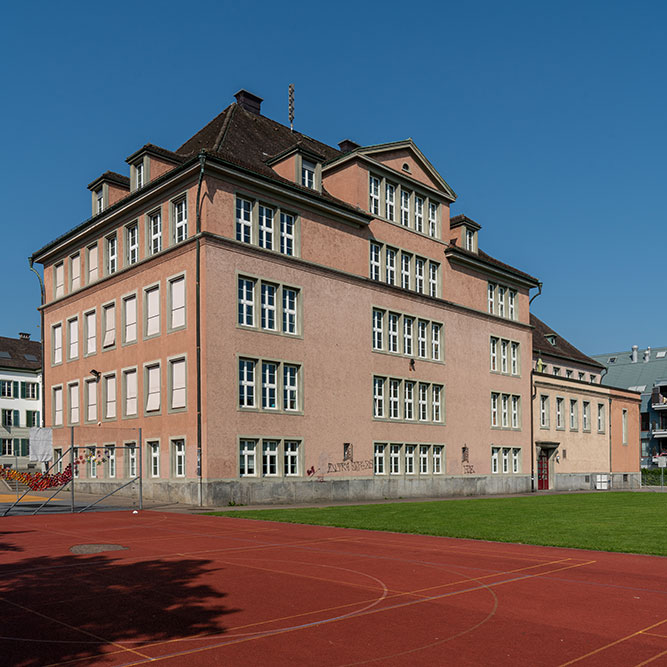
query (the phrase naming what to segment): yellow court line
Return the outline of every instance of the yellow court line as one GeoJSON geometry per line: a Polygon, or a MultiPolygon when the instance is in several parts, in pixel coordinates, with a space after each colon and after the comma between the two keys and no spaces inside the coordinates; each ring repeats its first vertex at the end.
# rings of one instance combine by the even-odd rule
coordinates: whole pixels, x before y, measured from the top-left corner
{"type": "Polygon", "coordinates": [[[612,642],[579,657],[565,663],[563,663],[558,667],[564,667],[573,664],[593,655],[595,655],[605,650],[639,635],[658,626],[663,624],[667,619],[664,619],[658,622],[612,642]]]}
{"type": "Polygon", "coordinates": [[[651,632],[642,632],[642,634],[643,634],[656,637],[667,639],[667,634],[662,634],[651,632]]]}
{"type": "MultiPolygon", "coordinates": [[[[242,643],[263,638],[268,635],[272,637],[301,629],[293,627],[275,631],[269,631],[206,647],[200,647],[165,656],[149,658],[151,662],[164,660],[216,649],[229,645],[242,643]]],[[[425,602],[454,596],[473,591],[469,590],[463,590],[411,601],[392,606],[379,609],[372,609],[358,613],[351,617],[347,616],[340,618],[321,621],[322,624],[337,622],[341,620],[357,619],[361,617],[393,610],[403,607],[412,606],[425,602]]],[[[596,561],[590,561],[589,563],[575,564],[556,569],[549,572],[526,575],[523,579],[533,578],[560,571],[575,568],[596,561]]],[[[481,583],[481,587],[492,587],[515,581],[508,581],[491,583],[487,585],[481,583]]],[[[131,667],[144,663],[145,660],[127,664],[123,667],[131,667]]],[[[231,628],[228,632],[241,628],[231,628]]],[[[145,645],[141,648],[149,648],[145,645]]],[[[406,595],[411,593],[403,593],[406,595]]]]}
{"type": "Polygon", "coordinates": [[[635,667],[641,667],[645,665],[649,664],[658,658],[667,655],[667,650],[665,650],[658,654],[647,660],[637,664],[635,667]]]}
{"type": "Polygon", "coordinates": [[[122,650],[119,652],[129,652],[152,661],[150,657],[134,649],[125,647],[119,644],[114,641],[97,635],[81,628],[76,627],[58,619],[54,618],[35,610],[29,608],[0,596],[0,600],[25,611],[34,614],[52,622],[57,623],[77,632],[87,635],[105,644],[115,646],[122,650]]]}
{"type": "MultiPolygon", "coordinates": [[[[21,498],[20,502],[32,502],[45,501],[49,498],[45,497],[30,495],[28,495],[21,498]]],[[[17,500],[16,494],[0,494],[0,503],[11,503],[17,500]]]]}

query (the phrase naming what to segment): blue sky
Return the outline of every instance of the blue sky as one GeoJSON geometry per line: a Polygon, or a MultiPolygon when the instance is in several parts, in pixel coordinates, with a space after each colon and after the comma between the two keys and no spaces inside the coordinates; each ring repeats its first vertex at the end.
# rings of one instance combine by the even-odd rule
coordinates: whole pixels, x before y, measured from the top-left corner
{"type": "Polygon", "coordinates": [[[667,108],[665,78],[667,5],[663,2],[383,2],[210,2],[120,2],[109,4],[66,2],[10,3],[3,8],[0,36],[4,99],[0,112],[3,152],[2,200],[5,213],[0,254],[5,282],[0,335],[13,336],[24,330],[39,338],[39,284],[28,268],[27,256],[44,244],[89,217],[91,204],[86,185],[108,169],[128,174],[125,158],[148,141],[173,150],[230,103],[236,90],[245,88],[264,98],[262,113],[286,124],[288,83],[296,84],[296,129],[332,145],[346,137],[365,145],[411,137],[459,195],[452,214],[464,213],[481,224],[480,246],[490,254],[539,278],[545,286],[532,311],[587,354],[667,345],[667,309],[663,300],[667,108]]]}

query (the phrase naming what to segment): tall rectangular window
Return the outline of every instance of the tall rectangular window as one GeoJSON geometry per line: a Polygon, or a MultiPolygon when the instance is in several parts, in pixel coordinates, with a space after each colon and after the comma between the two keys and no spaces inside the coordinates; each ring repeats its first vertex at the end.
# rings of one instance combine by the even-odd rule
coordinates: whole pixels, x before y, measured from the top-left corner
{"type": "Polygon", "coordinates": [[[295,411],[299,409],[298,394],[298,366],[294,365],[286,364],[283,367],[283,409],[289,411],[295,411]]]}
{"type": "Polygon", "coordinates": [[[401,190],[401,224],[406,227],[409,227],[410,223],[410,193],[404,190],[401,190]]]}
{"type": "Polygon", "coordinates": [[[124,333],[124,343],[130,343],[135,342],[137,337],[137,299],[135,295],[126,297],[123,301],[123,307],[124,311],[123,315],[124,319],[123,329],[124,333]]]}
{"type": "Polygon", "coordinates": [[[442,422],[442,387],[438,385],[432,385],[432,422],[442,422]]]}
{"type": "Polygon", "coordinates": [[[286,476],[295,476],[299,475],[299,441],[284,441],[284,472],[286,476]]]}
{"type": "Polygon", "coordinates": [[[254,361],[246,359],[239,359],[239,407],[255,407],[255,381],[254,377],[255,365],[254,361]]]}
{"type": "Polygon", "coordinates": [[[146,412],[158,412],[160,409],[160,368],[159,363],[151,366],[146,367],[146,412]]]}
{"type": "Polygon", "coordinates": [[[498,299],[497,303],[498,307],[498,316],[505,318],[505,300],[506,288],[502,286],[498,286],[497,291],[498,295],[498,299]]]}
{"type": "Polygon", "coordinates": [[[260,247],[272,250],[273,248],[274,226],[274,210],[271,208],[260,204],[258,208],[259,224],[259,238],[258,242],[260,247]]]}
{"type": "Polygon", "coordinates": [[[419,383],[418,388],[418,416],[420,421],[428,421],[428,385],[424,383],[419,383]]]}
{"type": "Polygon", "coordinates": [[[416,445],[412,444],[405,444],[405,474],[411,475],[415,473],[415,461],[416,445]]]}
{"type": "Polygon", "coordinates": [[[87,248],[88,260],[88,285],[98,280],[98,248],[97,244],[93,244],[87,248]]]}
{"type": "Polygon", "coordinates": [[[262,362],[262,409],[274,410],[278,408],[277,401],[277,394],[278,388],[277,371],[278,365],[273,362],[262,362]]]}
{"type": "Polygon", "coordinates": [[[498,370],[498,347],[499,339],[495,337],[490,337],[490,369],[493,373],[498,370]]]}
{"type": "Polygon", "coordinates": [[[520,398],[517,396],[512,396],[511,401],[511,427],[515,429],[519,427],[519,416],[520,398]]]}
{"type": "Polygon", "coordinates": [[[170,305],[170,329],[176,329],[185,326],[186,322],[185,281],[185,276],[180,276],[169,281],[169,287],[170,293],[169,297],[170,305]]]}
{"type": "Polygon", "coordinates": [[[237,197],[236,200],[236,240],[246,243],[252,243],[252,204],[250,201],[237,197]]]}
{"type": "Polygon", "coordinates": [[[71,291],[78,290],[81,286],[81,257],[79,253],[77,253],[70,257],[70,285],[71,291]]]}
{"type": "Polygon", "coordinates": [[[488,283],[488,311],[491,315],[495,313],[495,293],[496,285],[492,283],[488,283]]]}
{"type": "Polygon", "coordinates": [[[264,476],[276,476],[278,473],[278,441],[274,440],[264,440],[262,444],[262,472],[264,476]]]}
{"type": "Polygon", "coordinates": [[[384,407],[384,378],[376,377],[374,379],[374,417],[379,418],[384,418],[385,414],[384,407]]]}
{"type": "Polygon", "coordinates": [[[280,252],[286,255],[293,256],[294,254],[295,238],[295,220],[293,215],[281,212],[280,217],[280,252]]]}
{"type": "Polygon", "coordinates": [[[162,249],[162,229],[161,212],[157,211],[149,215],[148,219],[149,235],[149,244],[150,254],[153,255],[159,253],[162,249]]]}
{"type": "Polygon", "coordinates": [[[386,248],[386,282],[391,285],[396,285],[396,250],[392,248],[386,248]]]}
{"type": "Polygon", "coordinates": [[[74,318],[69,320],[68,321],[68,359],[74,359],[78,358],[78,348],[79,344],[78,327],[78,318],[74,318]]]}
{"type": "Polygon", "coordinates": [[[107,265],[107,275],[111,275],[117,271],[118,264],[117,247],[117,238],[115,234],[106,238],[107,265]]]}
{"type": "Polygon", "coordinates": [[[370,242],[370,277],[372,280],[379,281],[381,280],[381,263],[380,259],[381,255],[381,247],[377,244],[370,242]]]}
{"type": "Polygon", "coordinates": [[[428,326],[428,322],[422,320],[418,320],[417,329],[417,356],[421,358],[427,358],[427,346],[428,326]]]}
{"type": "Polygon", "coordinates": [[[519,343],[513,342],[511,344],[511,375],[519,375],[519,343]]]}
{"type": "Polygon", "coordinates": [[[548,396],[542,395],[540,397],[540,427],[545,428],[549,428],[549,400],[548,396]]]}
{"type": "Polygon", "coordinates": [[[238,278],[238,324],[245,326],[254,326],[254,295],[255,281],[247,278],[238,278]]]}
{"type": "Polygon", "coordinates": [[[137,398],[138,394],[137,377],[137,372],[135,368],[130,370],[124,371],[124,381],[125,401],[124,408],[125,416],[133,416],[137,415],[137,398]]]}
{"type": "Polygon", "coordinates": [[[564,428],[564,399],[560,397],[556,397],[556,428],[560,429],[564,428]]]}
{"type": "Polygon", "coordinates": [[[65,276],[64,263],[60,262],[61,263],[56,264],[54,269],[55,277],[54,283],[55,287],[54,290],[54,294],[56,299],[65,295],[65,276]]]}
{"type": "Polygon", "coordinates": [[[506,394],[502,394],[501,399],[501,424],[502,428],[508,428],[509,424],[509,396],[506,394]]]}
{"type": "Polygon", "coordinates": [[[137,222],[126,226],[126,256],[127,264],[131,265],[138,262],[139,258],[139,250],[138,227],[137,222]]]}
{"type": "Polygon", "coordinates": [[[389,419],[399,419],[400,417],[399,403],[400,395],[400,380],[394,379],[389,379],[389,419]]]}
{"type": "Polygon", "coordinates": [[[369,176],[369,208],[372,215],[380,215],[380,179],[372,176],[369,176]]]}
{"type": "Polygon", "coordinates": [[[53,401],[53,422],[54,426],[63,426],[63,391],[62,387],[56,387],[52,389],[53,401]]]}
{"type": "Polygon", "coordinates": [[[491,427],[499,427],[498,410],[498,404],[499,394],[495,392],[491,394],[491,427]]]}
{"type": "Polygon", "coordinates": [[[283,332],[289,334],[298,334],[297,307],[297,298],[298,290],[291,288],[283,287],[282,291],[283,319],[283,332]]]}
{"type": "Polygon", "coordinates": [[[429,445],[419,445],[419,470],[420,474],[428,474],[429,470],[429,445]]]}
{"type": "Polygon", "coordinates": [[[438,281],[439,265],[434,262],[429,262],[429,296],[434,297],[438,297],[438,281]]]}
{"type": "Polygon", "coordinates": [[[441,474],[443,470],[443,447],[440,445],[434,445],[432,449],[433,449],[433,474],[441,474]]]}
{"type": "Polygon", "coordinates": [[[417,257],[415,260],[415,289],[418,293],[423,294],[424,292],[424,279],[425,259],[417,257]]]}
{"type": "Polygon", "coordinates": [[[622,444],[627,446],[628,442],[628,410],[623,408],[622,413],[622,444]]]}
{"type": "Polygon", "coordinates": [[[404,420],[414,420],[415,416],[415,383],[411,381],[404,381],[404,420]]]}
{"type": "Polygon", "coordinates": [[[376,350],[383,350],[383,321],[384,315],[383,311],[377,310],[373,310],[372,333],[372,347],[376,350]]]}
{"type": "Polygon", "coordinates": [[[582,427],[584,431],[590,431],[590,403],[584,400],[582,408],[582,427]]]}
{"type": "Polygon", "coordinates": [[[97,421],[97,384],[95,380],[91,380],[85,382],[86,394],[86,421],[91,422],[97,421]]]}
{"type": "Polygon", "coordinates": [[[433,203],[429,203],[429,234],[431,237],[438,238],[438,233],[437,222],[438,208],[437,204],[433,203]]]}
{"type": "Polygon", "coordinates": [[[262,329],[271,330],[276,330],[277,326],[276,315],[276,286],[269,283],[261,283],[261,325],[262,329]]]}
{"type": "Polygon", "coordinates": [[[108,476],[111,478],[115,478],[117,469],[116,462],[116,449],[115,445],[110,445],[106,448],[108,463],[108,476]]]}
{"type": "Polygon", "coordinates": [[[91,355],[96,353],[96,315],[95,311],[84,314],[86,346],[86,355],[91,355]]]}
{"type": "Polygon", "coordinates": [[[177,477],[185,477],[186,473],[186,454],[185,441],[181,439],[177,439],[172,441],[174,461],[174,475],[177,477]]]}
{"type": "Polygon", "coordinates": [[[570,403],[570,429],[574,430],[578,429],[578,405],[577,400],[571,398],[570,403]]]}
{"type": "Polygon", "coordinates": [[[302,158],[301,175],[301,184],[305,187],[312,189],[316,188],[315,187],[315,174],[316,166],[313,162],[303,159],[302,158]]]}
{"type": "Polygon", "coordinates": [[[57,324],[52,327],[52,343],[53,349],[52,356],[54,364],[58,364],[62,362],[62,347],[63,343],[62,338],[62,324],[57,324]]]}
{"type": "Polygon", "coordinates": [[[69,394],[68,398],[69,400],[70,416],[69,420],[71,424],[78,424],[80,419],[79,412],[79,387],[78,383],[69,385],[69,394]]]}
{"type": "Polygon", "coordinates": [[[441,333],[441,325],[432,322],[431,327],[431,356],[433,360],[439,361],[441,358],[441,347],[440,343],[441,333]]]}
{"type": "Polygon", "coordinates": [[[159,442],[156,441],[152,442],[150,441],[146,443],[149,454],[149,462],[150,476],[153,478],[160,478],[160,447],[159,442]]]}
{"type": "Polygon", "coordinates": [[[104,376],[104,379],[105,419],[116,419],[116,406],[117,400],[116,393],[117,395],[116,386],[116,376],[114,375],[104,376]]]}
{"type": "Polygon", "coordinates": [[[159,285],[145,290],[145,306],[146,318],[145,322],[146,330],[146,337],[160,334],[160,294],[159,285]]]}
{"type": "Polygon", "coordinates": [[[144,169],[143,160],[135,164],[136,189],[141,189],[144,185],[144,169]]]}
{"type": "Polygon", "coordinates": [[[399,315],[395,313],[389,313],[388,318],[388,351],[394,353],[399,353],[399,315]]]}
{"type": "Polygon", "coordinates": [[[492,448],[491,467],[491,472],[495,474],[499,472],[499,464],[500,448],[494,447],[492,448]]]}
{"type": "Polygon", "coordinates": [[[103,318],[104,330],[103,347],[105,348],[114,347],[116,340],[116,331],[115,304],[110,304],[103,307],[103,318]]]}
{"type": "Polygon", "coordinates": [[[508,292],[508,316],[512,321],[517,319],[516,294],[517,295],[515,290],[510,289],[508,292]]]}
{"type": "Polygon", "coordinates": [[[380,475],[385,474],[385,444],[374,444],[374,474],[380,475]]]}
{"type": "Polygon", "coordinates": [[[503,339],[501,342],[501,372],[506,374],[508,371],[508,353],[509,341],[503,339]]]}
{"type": "Polygon", "coordinates": [[[413,318],[407,317],[403,317],[403,353],[408,356],[412,356],[413,352],[413,318]]]}
{"type": "Polygon", "coordinates": [[[244,477],[247,476],[256,476],[256,440],[240,440],[240,476],[244,477]]]}
{"type": "Polygon", "coordinates": [[[604,432],[605,428],[604,404],[599,403],[597,406],[597,429],[599,433],[604,432]]]}
{"type": "Polygon", "coordinates": [[[188,233],[187,202],[185,198],[183,198],[173,203],[174,236],[175,244],[184,241],[187,237],[188,233]]]}
{"type": "Polygon", "coordinates": [[[395,221],[395,185],[386,182],[385,193],[385,216],[388,220],[395,221]]]}
{"type": "Polygon", "coordinates": [[[416,231],[422,233],[423,233],[424,229],[424,202],[423,197],[415,196],[414,225],[416,231]]]}
{"type": "Polygon", "coordinates": [[[186,359],[178,359],[170,361],[171,391],[170,407],[172,410],[181,409],[186,407],[186,359]]]}
{"type": "Polygon", "coordinates": [[[391,444],[389,450],[389,472],[394,475],[400,474],[401,470],[400,462],[401,458],[401,444],[391,444]]]}
{"type": "Polygon", "coordinates": [[[401,287],[404,289],[411,289],[411,256],[406,253],[401,253],[401,287]]]}

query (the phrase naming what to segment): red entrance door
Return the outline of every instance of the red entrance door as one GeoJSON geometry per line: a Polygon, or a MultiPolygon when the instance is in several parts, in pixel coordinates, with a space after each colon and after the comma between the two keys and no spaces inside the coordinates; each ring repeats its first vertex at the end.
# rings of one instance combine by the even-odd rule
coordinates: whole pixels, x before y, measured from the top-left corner
{"type": "Polygon", "coordinates": [[[538,461],[538,490],[549,490],[549,461],[548,456],[545,452],[541,452],[538,461]]]}

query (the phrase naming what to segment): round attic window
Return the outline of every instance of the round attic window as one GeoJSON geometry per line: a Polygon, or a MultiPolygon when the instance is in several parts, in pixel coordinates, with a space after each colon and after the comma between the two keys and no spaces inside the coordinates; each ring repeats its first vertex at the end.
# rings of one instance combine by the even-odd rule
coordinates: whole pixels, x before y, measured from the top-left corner
{"type": "Polygon", "coordinates": [[[410,171],[410,167],[408,163],[403,163],[402,168],[405,171],[409,173],[410,171]]]}

